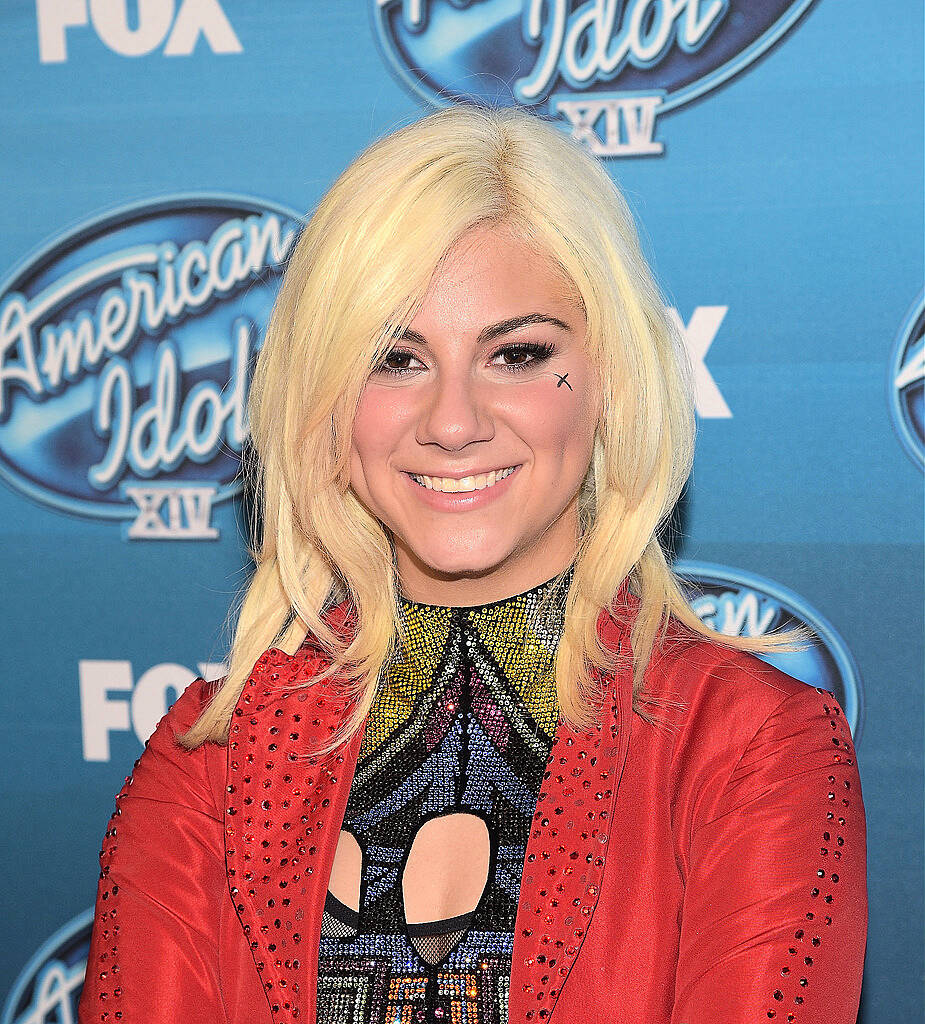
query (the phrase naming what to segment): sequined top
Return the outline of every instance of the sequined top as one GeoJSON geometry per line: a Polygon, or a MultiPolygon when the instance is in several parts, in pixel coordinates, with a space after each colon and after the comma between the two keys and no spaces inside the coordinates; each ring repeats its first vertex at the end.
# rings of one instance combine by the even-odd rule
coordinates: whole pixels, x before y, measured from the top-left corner
{"type": "Polygon", "coordinates": [[[400,613],[407,637],[383,672],[364,735],[325,902],[318,972],[318,1019],[326,1024],[371,1024],[375,1022],[453,1022],[457,1024],[507,1024],[514,927],[530,825],[559,717],[553,663],[564,620],[564,604],[572,574],[571,568],[557,587],[558,577],[522,594],[486,606],[454,608],[400,600],[400,613]]]}

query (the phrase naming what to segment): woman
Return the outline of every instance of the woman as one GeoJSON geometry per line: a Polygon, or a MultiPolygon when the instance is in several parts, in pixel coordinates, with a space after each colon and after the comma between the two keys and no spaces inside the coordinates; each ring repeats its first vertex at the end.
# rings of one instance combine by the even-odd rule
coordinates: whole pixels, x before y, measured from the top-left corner
{"type": "Polygon", "coordinates": [[[718,637],[699,622],[677,587],[656,536],[689,473],[694,423],[682,348],[639,250],[629,211],[603,169],[555,129],[520,114],[457,107],[440,112],[373,145],[335,183],[305,229],[287,270],[250,393],[263,525],[255,572],[240,613],[226,680],[191,685],[159,725],[121,793],[102,849],[97,911],[80,1021],[460,1021],[654,1022],[855,1021],[866,933],[865,820],[851,736],[834,696],[794,680],[747,653],[782,641],[718,637]]]}

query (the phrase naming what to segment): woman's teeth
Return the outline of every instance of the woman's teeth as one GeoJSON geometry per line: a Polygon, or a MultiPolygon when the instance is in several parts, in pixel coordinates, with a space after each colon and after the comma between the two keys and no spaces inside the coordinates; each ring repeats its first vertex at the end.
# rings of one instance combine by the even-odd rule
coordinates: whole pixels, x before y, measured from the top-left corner
{"type": "Polygon", "coordinates": [[[425,476],[425,475],[409,474],[418,484],[428,489],[443,492],[467,492],[485,489],[513,473],[516,466],[484,474],[457,479],[425,476]]]}

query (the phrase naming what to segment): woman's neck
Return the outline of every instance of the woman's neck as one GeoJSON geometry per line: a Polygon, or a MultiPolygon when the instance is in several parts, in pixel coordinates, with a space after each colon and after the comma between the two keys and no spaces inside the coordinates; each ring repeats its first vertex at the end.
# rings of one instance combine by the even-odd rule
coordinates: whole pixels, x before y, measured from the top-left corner
{"type": "Polygon", "coordinates": [[[572,569],[574,558],[573,554],[568,559],[536,564],[505,571],[496,571],[483,574],[436,574],[432,569],[416,564],[410,565],[403,559],[399,559],[399,593],[404,600],[418,604],[439,607],[479,607],[506,601],[551,582],[572,569]]]}
{"type": "Polygon", "coordinates": [[[477,604],[459,604],[455,605],[413,600],[403,593],[399,594],[401,602],[406,608],[412,608],[424,612],[480,612],[536,598],[538,599],[547,592],[553,590],[567,594],[573,575],[573,565],[568,565],[563,571],[517,593],[491,601],[481,602],[477,604]],[[561,581],[562,586],[555,586],[561,581]]]}

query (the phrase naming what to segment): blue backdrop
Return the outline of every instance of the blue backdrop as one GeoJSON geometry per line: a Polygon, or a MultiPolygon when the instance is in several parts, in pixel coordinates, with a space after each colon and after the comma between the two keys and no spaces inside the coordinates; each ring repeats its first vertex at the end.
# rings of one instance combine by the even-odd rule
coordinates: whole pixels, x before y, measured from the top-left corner
{"type": "Polygon", "coordinates": [[[794,674],[837,691],[855,730],[869,828],[870,928],[861,1018],[865,1023],[922,1020],[923,687],[922,683],[923,337],[921,6],[899,0],[626,2],[609,22],[596,0],[350,0],[296,4],[266,0],[8,0],[0,9],[0,181],[0,539],[4,547],[4,713],[0,721],[6,876],[0,981],[3,1023],[68,1021],[82,982],[99,847],[115,794],[157,720],[194,674],[220,675],[229,603],[246,577],[245,541],[234,488],[250,366],[296,226],[340,171],[369,141],[440,104],[477,96],[555,116],[599,155],[638,213],[647,253],[682,325],[696,371],[700,437],[693,478],[677,518],[677,553],[700,614],[727,631],[761,632],[782,622],[805,622],[819,642],[781,665],[794,674]]]}

